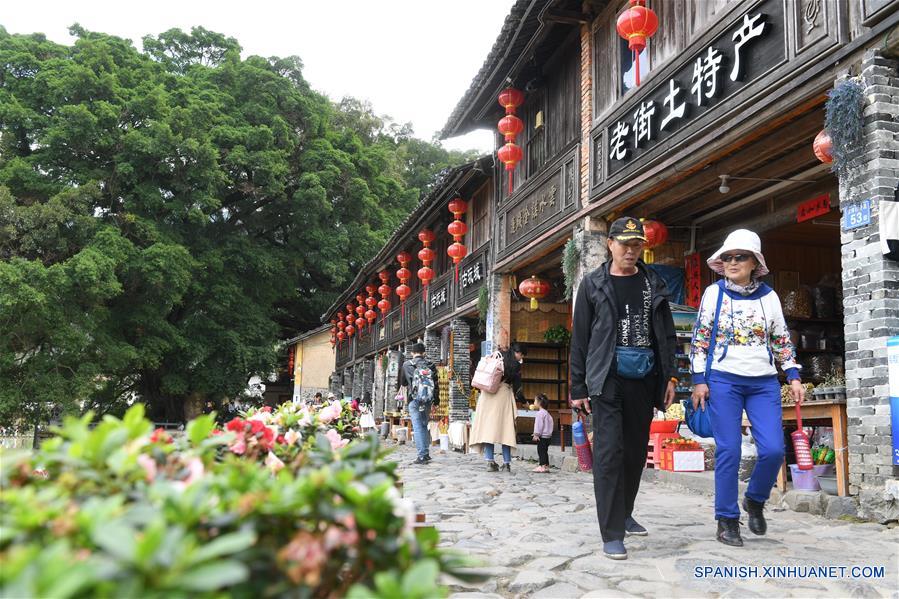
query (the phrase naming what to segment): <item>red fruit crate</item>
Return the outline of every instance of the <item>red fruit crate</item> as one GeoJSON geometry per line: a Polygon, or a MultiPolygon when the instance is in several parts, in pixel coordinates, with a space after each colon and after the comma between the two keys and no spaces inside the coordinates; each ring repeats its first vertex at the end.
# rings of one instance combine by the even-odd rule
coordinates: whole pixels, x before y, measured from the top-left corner
{"type": "Polygon", "coordinates": [[[647,458],[646,465],[647,468],[659,468],[661,460],[661,451],[664,441],[682,437],[676,432],[662,432],[658,433],[651,433],[649,437],[647,458]]]}
{"type": "Polygon", "coordinates": [[[691,472],[700,472],[704,471],[704,452],[699,444],[694,442],[686,442],[688,443],[670,444],[663,443],[661,449],[660,468],[668,471],[691,472]]]}

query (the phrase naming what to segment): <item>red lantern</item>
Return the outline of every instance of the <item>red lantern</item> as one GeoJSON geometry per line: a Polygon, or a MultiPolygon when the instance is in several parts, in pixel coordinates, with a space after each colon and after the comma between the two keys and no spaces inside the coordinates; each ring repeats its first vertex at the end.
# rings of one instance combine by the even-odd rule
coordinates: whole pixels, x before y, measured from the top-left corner
{"type": "Polygon", "coordinates": [[[391,308],[391,303],[386,299],[381,299],[377,305],[378,308],[381,312],[383,317],[387,315],[391,308]]]}
{"type": "Polygon", "coordinates": [[[348,334],[343,331],[338,331],[337,336],[338,340],[342,343],[346,338],[348,334]]]}
{"type": "Polygon", "coordinates": [[[460,219],[461,215],[467,211],[467,203],[460,198],[455,198],[449,202],[448,207],[449,211],[454,215],[455,219],[460,219]]]}
{"type": "Polygon", "coordinates": [[[498,130],[504,137],[506,142],[514,142],[517,136],[523,132],[524,128],[524,124],[518,117],[513,114],[508,114],[501,119],[498,124],[498,130]]]}
{"type": "Polygon", "coordinates": [[[404,267],[397,270],[396,275],[398,279],[402,282],[406,282],[412,277],[412,273],[410,269],[404,267]]]}
{"type": "Polygon", "coordinates": [[[356,314],[360,317],[364,314],[366,308],[362,305],[358,305],[355,309],[356,314]]]}
{"type": "Polygon", "coordinates": [[[385,283],[378,287],[378,292],[382,297],[384,299],[388,298],[392,291],[391,287],[385,283]]]}
{"type": "Polygon", "coordinates": [[[616,27],[619,34],[622,38],[628,41],[628,46],[632,53],[636,70],[635,75],[636,86],[640,86],[640,76],[639,53],[645,49],[648,38],[652,37],[658,29],[658,18],[654,11],[644,6],[646,0],[630,0],[630,7],[618,17],[616,27]]]}
{"type": "Polygon", "coordinates": [[[654,262],[654,253],[653,248],[657,247],[665,243],[668,237],[668,231],[666,226],[659,221],[651,220],[643,220],[642,223],[647,241],[646,240],[643,256],[644,263],[651,264],[654,262]]]}
{"type": "Polygon", "coordinates": [[[337,327],[339,331],[343,331],[347,324],[345,321],[342,320],[337,323],[337,327]]]}
{"type": "Polygon", "coordinates": [[[376,291],[377,286],[373,283],[369,283],[371,284],[366,285],[365,289],[369,296],[373,295],[376,291]]]}
{"type": "Polygon", "coordinates": [[[832,151],[833,147],[832,140],[825,130],[818,133],[813,143],[813,148],[815,156],[823,163],[832,163],[833,161],[832,151]]]}
{"type": "Polygon", "coordinates": [[[388,270],[381,270],[378,275],[380,280],[381,280],[382,284],[386,284],[389,283],[390,278],[390,274],[388,270]]]}
{"type": "Polygon", "coordinates": [[[435,236],[434,232],[428,229],[424,229],[418,233],[418,239],[423,243],[425,247],[428,247],[433,240],[434,242],[435,236]]]}
{"type": "Polygon", "coordinates": [[[356,317],[352,312],[345,317],[345,321],[346,321],[348,325],[350,325],[354,322],[356,317]]]}
{"type": "Polygon", "coordinates": [[[542,299],[549,293],[550,289],[549,283],[533,275],[520,283],[519,288],[519,292],[525,297],[530,298],[530,308],[532,311],[538,309],[538,299],[542,299]]]}
{"type": "Polygon", "coordinates": [[[498,99],[499,104],[504,108],[507,114],[514,114],[515,109],[523,104],[524,100],[524,93],[521,91],[514,88],[507,88],[500,92],[498,99]]]}
{"type": "Polygon", "coordinates": [[[430,264],[433,260],[435,256],[434,250],[429,247],[421,248],[418,253],[418,257],[421,262],[426,265],[430,264]]]}
{"type": "Polygon", "coordinates": [[[377,300],[372,296],[370,296],[365,299],[365,304],[369,309],[373,308],[377,304],[377,300]]]}
{"type": "Polygon", "coordinates": [[[467,249],[463,243],[455,242],[449,246],[447,250],[448,255],[453,258],[453,263],[457,265],[457,271],[458,269],[458,264],[467,254],[467,249]]]}
{"type": "Polygon", "coordinates": [[[418,278],[422,281],[423,286],[426,288],[434,276],[434,270],[427,266],[424,266],[418,270],[417,274],[418,278]]]}
{"type": "Polygon", "coordinates": [[[395,257],[402,267],[396,271],[396,275],[401,283],[396,289],[397,296],[400,298],[401,306],[401,313],[404,314],[404,305],[407,298],[411,293],[411,289],[406,283],[412,278],[412,272],[407,266],[411,261],[412,257],[408,252],[402,251],[395,257]]]}
{"type": "Polygon", "coordinates": [[[400,284],[396,289],[396,294],[400,299],[403,303],[411,293],[411,289],[408,285],[400,284]]]}
{"type": "Polygon", "coordinates": [[[355,327],[351,324],[346,327],[345,331],[349,338],[352,338],[355,332],[355,327]]]}
{"type": "Polygon", "coordinates": [[[338,322],[343,320],[345,315],[344,314],[342,311],[338,311],[337,314],[337,320],[338,322]]]}
{"type": "Polygon", "coordinates": [[[411,255],[407,252],[403,251],[396,256],[397,261],[400,265],[405,267],[407,263],[409,263],[412,259],[411,255]]]}
{"type": "Polygon", "coordinates": [[[377,318],[377,314],[374,310],[370,309],[365,312],[364,318],[368,321],[369,325],[372,325],[377,318]]]}
{"type": "Polygon", "coordinates": [[[364,328],[366,324],[366,320],[362,317],[361,316],[355,320],[356,328],[361,332],[364,328]]]}
{"type": "Polygon", "coordinates": [[[458,220],[454,220],[449,224],[447,229],[449,233],[456,241],[467,233],[467,226],[464,221],[458,220]]]}
{"type": "Polygon", "coordinates": [[[356,299],[357,303],[361,305],[362,304],[364,303],[365,295],[361,293],[360,293],[356,295],[356,299]]]}
{"type": "Polygon", "coordinates": [[[520,147],[513,143],[509,142],[497,151],[497,155],[499,159],[505,166],[505,170],[508,171],[508,181],[509,179],[508,193],[511,195],[513,187],[513,172],[517,163],[521,161],[523,157],[523,153],[520,147]]]}

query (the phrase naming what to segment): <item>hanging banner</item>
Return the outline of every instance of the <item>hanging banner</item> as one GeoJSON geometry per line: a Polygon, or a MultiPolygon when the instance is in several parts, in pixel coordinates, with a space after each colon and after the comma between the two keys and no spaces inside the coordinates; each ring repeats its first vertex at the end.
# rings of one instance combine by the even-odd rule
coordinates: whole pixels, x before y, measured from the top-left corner
{"type": "Polygon", "coordinates": [[[701,302],[702,293],[701,270],[701,260],[699,252],[695,252],[685,257],[686,282],[686,304],[694,308],[698,309],[701,302]]]}
{"type": "Polygon", "coordinates": [[[892,336],[887,341],[889,387],[891,412],[892,456],[892,466],[899,466],[899,336],[892,336]]]}

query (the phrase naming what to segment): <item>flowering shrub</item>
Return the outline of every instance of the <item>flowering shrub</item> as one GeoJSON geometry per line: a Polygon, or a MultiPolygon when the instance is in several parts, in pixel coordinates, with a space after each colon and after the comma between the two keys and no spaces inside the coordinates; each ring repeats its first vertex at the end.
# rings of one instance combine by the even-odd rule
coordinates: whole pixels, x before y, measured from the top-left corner
{"type": "Polygon", "coordinates": [[[0,596],[97,597],[184,596],[411,597],[442,596],[436,580],[442,571],[467,579],[458,569],[466,564],[460,558],[436,549],[437,534],[414,529],[412,507],[395,491],[395,464],[386,460],[375,436],[358,438],[358,424],[347,406],[336,402],[317,410],[287,404],[275,410],[254,410],[216,430],[212,414],[190,422],[182,436],[153,430],[140,405],[131,408],[122,420],[107,417],[91,430],[91,416],[67,420],[63,427],[34,454],[8,452],[0,456],[0,561],[0,596]]]}

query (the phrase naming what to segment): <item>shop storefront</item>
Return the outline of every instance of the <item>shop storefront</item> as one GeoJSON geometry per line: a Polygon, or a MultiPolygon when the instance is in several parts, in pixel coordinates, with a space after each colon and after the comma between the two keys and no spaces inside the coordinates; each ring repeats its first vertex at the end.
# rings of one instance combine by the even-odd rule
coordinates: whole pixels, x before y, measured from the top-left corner
{"type": "MultiPolygon", "coordinates": [[[[882,489],[894,477],[887,382],[886,338],[899,332],[899,268],[880,241],[897,225],[884,219],[895,200],[897,184],[895,125],[897,74],[890,34],[899,22],[898,2],[867,0],[852,2],[759,0],[721,1],[672,0],[646,3],[659,17],[659,29],[641,52],[634,52],[616,31],[615,22],[628,3],[517,2],[486,63],[444,128],[444,137],[481,127],[495,127],[504,114],[496,99],[510,86],[522,91],[520,154],[502,150],[504,139],[497,137],[498,157],[521,158],[512,165],[513,183],[498,203],[487,339],[501,347],[514,340],[540,344],[557,317],[563,327],[570,309],[565,288],[606,259],[606,224],[624,213],[664,224],[668,240],[653,249],[654,268],[665,270],[686,313],[713,278],[704,261],[730,231],[744,227],[759,232],[771,272],[766,280],[780,295],[807,382],[817,386],[807,408],[811,425],[831,429],[841,494],[859,495],[863,514],[876,516],[889,508],[882,489]],[[522,306],[520,283],[534,274],[548,284],[546,303],[533,312],[522,306]],[[829,107],[834,149],[821,141],[829,107]],[[858,108],[855,123],[849,118],[854,100],[858,108]],[[838,153],[833,170],[828,152],[838,153]]],[[[541,391],[558,399],[562,424],[567,368],[561,353],[541,347],[526,370],[529,397],[541,391]]],[[[687,375],[678,390],[690,393],[687,375]]],[[[787,431],[792,407],[784,406],[787,431]]],[[[501,163],[496,177],[507,182],[501,163]]]]}

